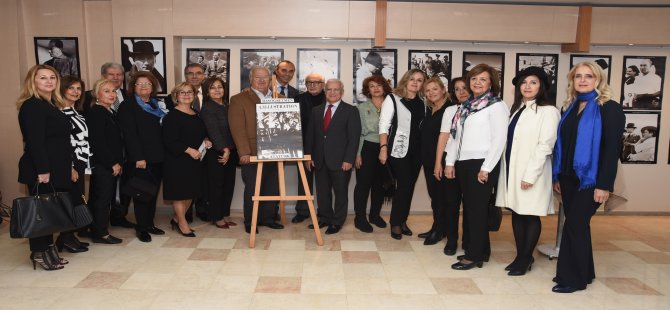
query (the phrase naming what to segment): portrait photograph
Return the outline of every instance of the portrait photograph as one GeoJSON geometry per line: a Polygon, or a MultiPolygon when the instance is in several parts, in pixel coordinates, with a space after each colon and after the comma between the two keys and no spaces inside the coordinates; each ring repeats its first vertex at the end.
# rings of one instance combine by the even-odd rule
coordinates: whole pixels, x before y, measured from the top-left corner
{"type": "Polygon", "coordinates": [[[437,76],[441,79],[447,89],[449,88],[449,83],[452,76],[451,72],[452,64],[452,52],[443,50],[409,50],[408,63],[408,69],[418,69],[424,71],[429,78],[437,76]]]}
{"type": "Polygon", "coordinates": [[[240,90],[250,87],[249,75],[250,77],[250,71],[252,67],[257,65],[265,67],[269,69],[271,74],[273,73],[276,67],[283,59],[284,53],[284,49],[241,49],[240,54],[240,90]]]}
{"type": "Polygon", "coordinates": [[[186,64],[197,63],[203,66],[205,75],[205,78],[216,77],[221,78],[225,84],[225,98],[229,98],[229,72],[228,68],[230,61],[230,49],[193,48],[187,48],[186,53],[186,64]]]}
{"type": "Polygon", "coordinates": [[[626,126],[622,137],[623,145],[621,156],[621,162],[625,164],[655,164],[657,160],[658,135],[660,122],[660,113],[636,111],[630,111],[625,113],[626,119],[626,126]]]}
{"type": "Polygon", "coordinates": [[[353,74],[354,85],[353,90],[354,98],[353,103],[362,103],[369,99],[363,94],[362,86],[364,80],[368,77],[375,75],[383,76],[389,83],[392,89],[396,86],[397,72],[397,49],[354,49],[353,58],[353,74]]]}
{"type": "Polygon", "coordinates": [[[35,37],[34,39],[36,63],[52,66],[57,70],[61,77],[68,76],[68,75],[73,76],[80,77],[80,71],[78,47],[78,37],[35,37]]]}
{"type": "Polygon", "coordinates": [[[305,80],[308,75],[312,73],[318,73],[324,76],[325,80],[340,78],[340,49],[316,49],[298,48],[297,51],[298,55],[297,62],[297,76],[296,87],[301,93],[307,90],[305,83],[305,80]]]}
{"type": "Polygon", "coordinates": [[[500,97],[502,97],[502,93],[504,89],[504,67],[505,53],[499,52],[471,52],[467,51],[463,53],[463,67],[462,76],[465,77],[470,70],[472,68],[479,64],[483,63],[488,65],[492,67],[498,71],[501,85],[501,92],[500,97]]]}
{"type": "Polygon", "coordinates": [[[167,86],[166,64],[165,45],[165,38],[161,37],[121,37],[121,63],[124,68],[126,88],[128,90],[130,78],[135,72],[142,71],[146,71],[151,73],[156,78],[159,83],[157,94],[168,94],[170,90],[167,86]]]}
{"type": "Polygon", "coordinates": [[[629,109],[652,110],[660,111],[662,106],[663,92],[662,94],[666,62],[666,56],[624,56],[623,66],[622,70],[623,74],[621,85],[621,103],[624,109],[629,109]]]}
{"type": "Polygon", "coordinates": [[[516,53],[516,71],[517,73],[524,69],[532,66],[542,68],[548,76],[550,84],[551,84],[547,93],[549,99],[552,103],[556,104],[557,88],[558,54],[542,54],[520,53],[516,53]]]}
{"type": "Polygon", "coordinates": [[[581,62],[588,61],[593,62],[599,65],[605,72],[607,76],[607,82],[610,83],[611,68],[612,56],[610,55],[594,55],[574,54],[570,54],[570,69],[575,65],[581,62]]]}

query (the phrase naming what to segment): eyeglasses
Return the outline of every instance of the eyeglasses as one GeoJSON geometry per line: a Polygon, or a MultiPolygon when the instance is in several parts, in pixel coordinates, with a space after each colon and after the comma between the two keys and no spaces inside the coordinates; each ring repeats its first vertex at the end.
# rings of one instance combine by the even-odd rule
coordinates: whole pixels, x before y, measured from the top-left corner
{"type": "Polygon", "coordinates": [[[190,96],[194,94],[194,92],[192,91],[179,91],[178,94],[184,96],[190,96]]]}
{"type": "Polygon", "coordinates": [[[149,87],[153,85],[151,82],[146,82],[144,83],[135,83],[135,86],[145,87],[149,87]]]}
{"type": "Polygon", "coordinates": [[[190,76],[199,76],[204,75],[204,73],[200,71],[196,72],[189,72],[185,75],[190,76]]]}
{"type": "Polygon", "coordinates": [[[260,81],[269,80],[269,77],[253,77],[253,80],[260,81]]]}
{"type": "Polygon", "coordinates": [[[306,81],[306,83],[309,87],[310,85],[313,86],[319,85],[323,83],[322,81],[306,81]]]}

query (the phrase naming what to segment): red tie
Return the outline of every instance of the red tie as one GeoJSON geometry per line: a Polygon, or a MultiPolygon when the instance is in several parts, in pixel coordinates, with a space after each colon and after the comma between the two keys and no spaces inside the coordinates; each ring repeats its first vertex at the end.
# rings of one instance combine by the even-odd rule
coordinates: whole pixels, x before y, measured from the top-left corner
{"type": "Polygon", "coordinates": [[[323,131],[326,132],[327,132],[332,116],[332,109],[333,105],[331,104],[328,105],[328,110],[327,110],[323,120],[323,131]]]}

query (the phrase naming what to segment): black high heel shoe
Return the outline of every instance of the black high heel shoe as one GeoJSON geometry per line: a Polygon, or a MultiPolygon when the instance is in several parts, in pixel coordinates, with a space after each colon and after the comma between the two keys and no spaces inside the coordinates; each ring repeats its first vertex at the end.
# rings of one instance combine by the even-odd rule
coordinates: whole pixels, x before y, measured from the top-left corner
{"type": "Polygon", "coordinates": [[[49,245],[49,247],[47,251],[47,254],[49,254],[52,260],[53,261],[61,265],[64,265],[69,263],[69,261],[65,259],[60,257],[57,250],[55,245],[49,245]]]}
{"type": "Polygon", "coordinates": [[[526,267],[516,266],[512,266],[509,271],[508,274],[510,276],[521,276],[527,274],[525,273],[531,271],[533,263],[534,263],[534,258],[531,258],[530,262],[529,263],[526,267]]]}
{"type": "Polygon", "coordinates": [[[43,269],[47,271],[59,270],[64,268],[64,266],[53,261],[47,250],[43,252],[32,252],[30,256],[30,261],[31,259],[33,265],[33,269],[36,270],[36,266],[39,265],[43,269]]]}
{"type": "Polygon", "coordinates": [[[458,262],[450,266],[452,267],[451,268],[455,270],[469,270],[475,267],[480,268],[484,267],[483,266],[483,262],[476,262],[464,263],[461,261],[458,262]]]}
{"type": "Polygon", "coordinates": [[[398,226],[392,226],[390,232],[391,230],[391,236],[393,239],[400,240],[402,239],[402,233],[402,228],[398,226]],[[393,231],[398,229],[400,229],[401,231],[401,232],[395,232],[393,231]]]}
{"type": "Polygon", "coordinates": [[[65,248],[68,252],[73,253],[79,253],[88,251],[88,247],[79,246],[75,240],[69,240],[65,241],[64,239],[59,236],[57,239],[55,244],[58,251],[59,252],[63,252],[61,251],[65,248]]]}
{"type": "Polygon", "coordinates": [[[402,234],[408,236],[412,236],[413,234],[413,233],[407,225],[406,223],[403,223],[402,227],[401,225],[402,234]]]}
{"type": "Polygon", "coordinates": [[[182,232],[177,222],[172,219],[170,222],[172,231],[173,230],[175,230],[180,234],[185,237],[196,237],[196,236],[193,231],[191,231],[188,233],[186,233],[182,232]]]}
{"type": "MultiPolygon", "coordinates": [[[[459,261],[464,259],[466,256],[464,253],[463,255],[459,255],[456,257],[459,261]]],[[[490,256],[485,256],[483,261],[485,262],[489,262],[490,256]]]]}

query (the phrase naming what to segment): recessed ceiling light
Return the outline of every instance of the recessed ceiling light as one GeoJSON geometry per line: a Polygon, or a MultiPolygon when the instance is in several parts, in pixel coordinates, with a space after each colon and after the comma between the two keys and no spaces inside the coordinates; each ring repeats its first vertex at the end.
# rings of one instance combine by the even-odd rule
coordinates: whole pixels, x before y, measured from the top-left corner
{"type": "Polygon", "coordinates": [[[630,46],[634,46],[634,44],[632,43],[627,44],[630,46]]]}

